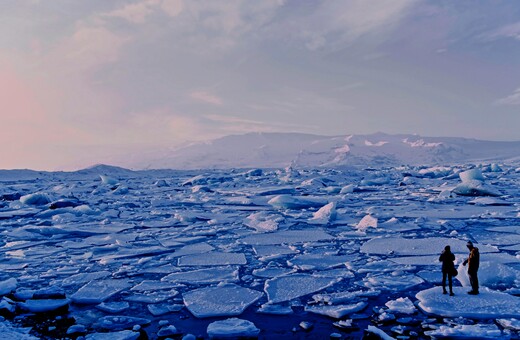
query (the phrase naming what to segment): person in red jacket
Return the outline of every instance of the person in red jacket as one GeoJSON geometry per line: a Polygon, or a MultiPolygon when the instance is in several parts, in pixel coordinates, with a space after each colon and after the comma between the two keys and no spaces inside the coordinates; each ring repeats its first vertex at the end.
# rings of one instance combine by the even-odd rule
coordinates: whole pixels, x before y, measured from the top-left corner
{"type": "Polygon", "coordinates": [[[449,245],[447,245],[442,252],[438,260],[442,262],[442,276],[443,274],[442,280],[443,294],[447,294],[446,285],[446,278],[448,278],[450,296],[454,296],[453,289],[453,274],[455,269],[454,264],[455,257],[451,250],[449,245]]]}
{"type": "Polygon", "coordinates": [[[468,257],[463,263],[464,266],[468,265],[467,271],[470,282],[472,289],[468,294],[475,295],[479,295],[479,285],[477,271],[478,273],[480,258],[479,249],[475,247],[471,241],[467,241],[467,246],[470,252],[468,257]]]}

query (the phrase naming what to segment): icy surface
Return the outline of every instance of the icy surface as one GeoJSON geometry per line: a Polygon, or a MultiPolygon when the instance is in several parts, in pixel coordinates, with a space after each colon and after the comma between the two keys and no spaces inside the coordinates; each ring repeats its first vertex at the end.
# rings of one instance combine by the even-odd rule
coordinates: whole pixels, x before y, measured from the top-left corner
{"type": "Polygon", "coordinates": [[[258,291],[242,287],[232,284],[222,286],[203,288],[187,292],[183,296],[184,304],[193,315],[200,318],[219,316],[229,316],[240,315],[249,306],[259,299],[264,294],[258,291]]]}
{"type": "MultiPolygon", "coordinates": [[[[236,316],[254,323],[265,338],[290,337],[329,338],[333,332],[359,339],[372,324],[388,334],[427,339],[425,332],[445,326],[452,329],[464,324],[487,325],[484,315],[492,314],[500,331],[515,327],[518,317],[511,306],[520,292],[519,164],[498,163],[495,159],[492,164],[447,163],[431,166],[380,167],[380,163],[366,164],[361,168],[324,168],[242,169],[184,171],[163,170],[135,171],[101,166],[72,173],[14,172],[0,178],[0,311],[17,327],[33,327],[32,333],[46,338],[67,338],[66,330],[75,325],[90,337],[136,336],[140,332],[154,338],[159,330],[174,324],[179,338],[190,333],[208,337],[204,331],[213,320],[205,318],[236,316]],[[439,286],[442,276],[438,255],[447,244],[451,246],[459,273],[454,281],[455,297],[422,293],[439,286]],[[469,282],[462,261],[468,256],[467,241],[471,239],[481,252],[479,275],[482,295],[475,297],[466,294],[469,282]],[[453,188],[475,180],[499,192],[499,197],[458,195],[453,188]],[[51,202],[34,206],[22,203],[19,198],[37,193],[49,198],[51,202]],[[116,179],[112,184],[101,182],[100,174],[116,179]],[[473,297],[478,315],[473,315],[468,301],[473,297]],[[472,319],[463,321],[448,319],[460,315],[472,319]],[[430,314],[440,316],[429,322],[430,314]],[[298,325],[303,321],[307,331],[298,325]]],[[[388,151],[395,141],[383,135],[358,142],[363,149],[388,151]]],[[[325,140],[313,145],[314,150],[337,143],[335,150],[357,150],[356,138],[325,140]]],[[[398,142],[411,149],[432,150],[431,141],[404,138],[398,142]]],[[[306,157],[324,160],[326,154],[302,154],[300,160],[306,162],[306,157]]]]}
{"type": "Polygon", "coordinates": [[[458,317],[465,317],[479,319],[488,319],[502,317],[520,318],[520,298],[509,294],[491,290],[485,288],[480,290],[480,294],[476,296],[466,294],[467,289],[463,288],[454,287],[455,296],[451,296],[442,294],[442,287],[434,287],[417,293],[416,296],[419,301],[418,306],[427,313],[443,316],[458,317]]]}
{"type": "Polygon", "coordinates": [[[260,331],[251,321],[234,318],[229,318],[229,319],[218,321],[213,322],[208,325],[207,332],[210,339],[230,339],[254,337],[258,336],[260,331]]]}
{"type": "Polygon", "coordinates": [[[322,290],[334,284],[339,281],[339,279],[327,277],[317,277],[312,275],[302,274],[292,274],[290,275],[274,278],[266,281],[264,289],[267,294],[269,303],[277,303],[287,301],[309,294],[322,290]]]}

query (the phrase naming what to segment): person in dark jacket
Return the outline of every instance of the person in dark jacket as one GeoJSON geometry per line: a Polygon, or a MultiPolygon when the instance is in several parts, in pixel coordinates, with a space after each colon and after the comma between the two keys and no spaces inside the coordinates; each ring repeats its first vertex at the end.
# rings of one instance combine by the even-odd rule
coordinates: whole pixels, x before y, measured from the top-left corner
{"type": "Polygon", "coordinates": [[[448,282],[449,286],[450,296],[454,296],[453,289],[453,274],[455,269],[454,264],[455,257],[451,250],[449,245],[447,245],[442,252],[438,260],[442,262],[442,273],[443,277],[442,280],[443,294],[447,294],[446,285],[446,278],[448,278],[448,282]]]}
{"type": "Polygon", "coordinates": [[[479,295],[479,285],[477,271],[478,273],[480,258],[479,249],[475,247],[471,241],[467,241],[467,246],[470,252],[468,257],[463,263],[464,266],[468,265],[467,271],[470,282],[472,289],[468,294],[475,295],[479,295]]]}

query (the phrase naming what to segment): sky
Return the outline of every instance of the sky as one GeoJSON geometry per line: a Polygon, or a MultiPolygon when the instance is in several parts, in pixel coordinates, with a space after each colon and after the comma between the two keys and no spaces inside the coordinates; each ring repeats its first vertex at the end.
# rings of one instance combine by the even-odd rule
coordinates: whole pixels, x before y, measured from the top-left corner
{"type": "Polygon", "coordinates": [[[132,1],[2,0],[0,6],[0,169],[25,168],[44,170],[72,169],[103,162],[117,154],[137,158],[140,153],[228,135],[252,132],[298,132],[325,135],[367,134],[376,132],[417,134],[425,136],[453,136],[492,140],[520,140],[520,5],[517,1],[429,0],[260,0],[136,0],[132,1]]]}

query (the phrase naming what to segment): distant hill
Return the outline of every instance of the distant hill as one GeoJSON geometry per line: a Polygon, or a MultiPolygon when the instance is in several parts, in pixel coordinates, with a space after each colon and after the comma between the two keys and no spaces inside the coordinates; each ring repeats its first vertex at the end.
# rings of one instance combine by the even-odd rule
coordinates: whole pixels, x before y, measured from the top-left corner
{"type": "Polygon", "coordinates": [[[250,133],[242,135],[232,135],[206,142],[195,143],[172,150],[156,153],[144,160],[127,165],[135,169],[217,169],[230,168],[283,167],[291,165],[296,167],[381,166],[414,165],[431,165],[454,164],[472,162],[520,162],[520,142],[501,142],[449,137],[423,137],[416,135],[392,135],[381,133],[366,135],[324,136],[296,133],[250,133]]]}

